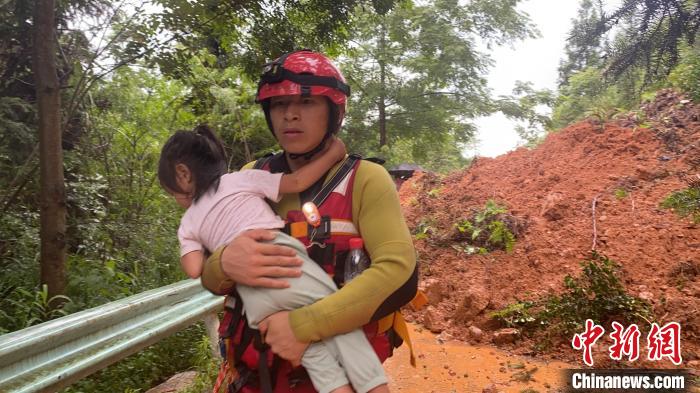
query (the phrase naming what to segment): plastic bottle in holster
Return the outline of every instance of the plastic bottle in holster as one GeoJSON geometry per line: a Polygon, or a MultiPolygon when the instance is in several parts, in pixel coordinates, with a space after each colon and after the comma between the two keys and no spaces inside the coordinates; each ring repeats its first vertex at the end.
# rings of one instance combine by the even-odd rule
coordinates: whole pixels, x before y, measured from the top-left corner
{"type": "Polygon", "coordinates": [[[363,249],[363,242],[362,238],[352,238],[349,240],[350,250],[345,262],[344,277],[344,282],[347,283],[360,274],[364,270],[370,266],[370,261],[363,249]]]}

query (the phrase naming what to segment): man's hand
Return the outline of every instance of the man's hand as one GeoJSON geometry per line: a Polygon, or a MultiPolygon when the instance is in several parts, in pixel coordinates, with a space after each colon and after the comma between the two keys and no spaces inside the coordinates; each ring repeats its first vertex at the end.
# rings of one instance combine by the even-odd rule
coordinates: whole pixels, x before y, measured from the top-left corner
{"type": "Polygon", "coordinates": [[[264,338],[264,340],[270,347],[273,352],[282,358],[291,362],[294,367],[299,366],[303,355],[309,344],[308,342],[304,342],[298,341],[291,328],[289,321],[289,311],[282,311],[271,315],[260,322],[259,329],[264,338]]]}
{"type": "Polygon", "coordinates": [[[291,247],[260,242],[266,240],[271,240],[275,238],[275,232],[262,229],[254,229],[241,234],[228,244],[221,255],[221,267],[223,272],[236,283],[256,287],[279,288],[289,288],[288,282],[280,278],[300,277],[301,273],[300,267],[303,262],[291,247]]]}

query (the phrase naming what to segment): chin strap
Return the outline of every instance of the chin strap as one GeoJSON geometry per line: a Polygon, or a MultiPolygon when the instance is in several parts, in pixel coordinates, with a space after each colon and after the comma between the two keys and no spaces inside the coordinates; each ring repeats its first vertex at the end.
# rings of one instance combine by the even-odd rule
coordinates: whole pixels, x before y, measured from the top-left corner
{"type": "Polygon", "coordinates": [[[314,148],[304,153],[289,153],[289,158],[293,160],[303,157],[308,162],[313,156],[321,151],[325,146],[326,141],[330,138],[331,134],[330,132],[326,132],[321,142],[314,148]]]}

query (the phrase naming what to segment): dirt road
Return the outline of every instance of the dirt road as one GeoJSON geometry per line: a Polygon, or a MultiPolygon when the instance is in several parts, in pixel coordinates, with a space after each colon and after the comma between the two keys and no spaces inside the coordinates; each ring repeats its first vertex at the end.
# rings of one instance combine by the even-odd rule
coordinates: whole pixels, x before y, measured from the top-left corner
{"type": "Polygon", "coordinates": [[[472,346],[460,341],[443,341],[428,331],[411,326],[413,340],[417,358],[417,368],[410,366],[408,349],[405,345],[398,349],[392,357],[384,364],[390,379],[390,387],[394,392],[415,393],[446,393],[517,392],[555,392],[563,387],[562,370],[575,367],[562,362],[544,363],[533,359],[513,355],[490,346],[472,346]]]}

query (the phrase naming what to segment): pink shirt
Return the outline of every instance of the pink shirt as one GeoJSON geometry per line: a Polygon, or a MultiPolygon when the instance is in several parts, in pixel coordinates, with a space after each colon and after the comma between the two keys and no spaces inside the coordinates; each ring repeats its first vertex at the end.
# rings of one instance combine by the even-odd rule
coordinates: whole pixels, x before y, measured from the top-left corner
{"type": "Polygon", "coordinates": [[[279,189],[282,173],[272,174],[266,171],[253,169],[227,174],[221,177],[218,189],[215,193],[213,188],[201,197],[188,208],[182,218],[178,233],[182,256],[190,252],[205,249],[212,252],[230,241],[243,231],[251,229],[278,229],[284,227],[284,221],[277,216],[266,202],[265,198],[278,202],[280,198],[279,189]]]}

